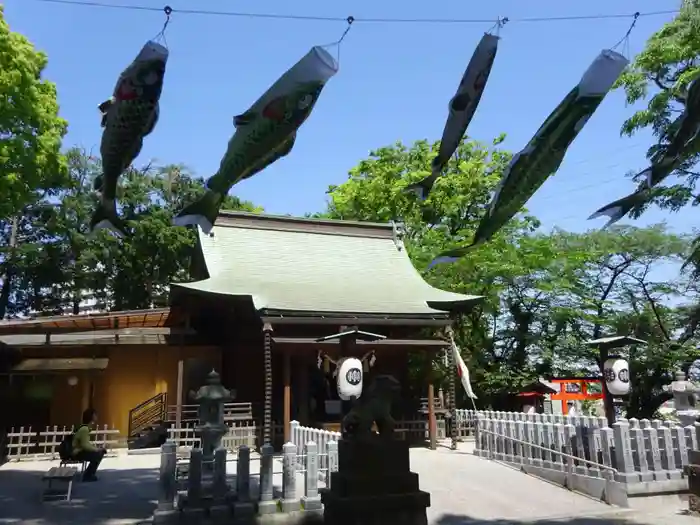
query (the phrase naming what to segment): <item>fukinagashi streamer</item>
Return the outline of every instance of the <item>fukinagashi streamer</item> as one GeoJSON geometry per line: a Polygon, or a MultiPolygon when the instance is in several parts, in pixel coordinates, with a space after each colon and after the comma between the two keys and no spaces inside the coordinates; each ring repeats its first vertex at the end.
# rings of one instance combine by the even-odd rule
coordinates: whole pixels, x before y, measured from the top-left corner
{"type": "Polygon", "coordinates": [[[166,47],[152,40],[146,43],[133,61],[120,75],[111,98],[100,104],[99,108],[102,113],[101,125],[103,130],[100,148],[102,164],[102,174],[95,179],[94,188],[100,192],[100,201],[91,221],[90,228],[93,231],[104,228],[112,230],[116,235],[121,236],[125,234],[123,223],[118,216],[116,206],[116,190],[119,177],[131,164],[141,151],[144,138],[154,130],[159,117],[159,101],[161,96],[169,53],[166,47]]]}
{"type": "Polygon", "coordinates": [[[635,192],[602,207],[590,216],[589,220],[603,216],[607,216],[609,220],[603,227],[606,228],[620,220],[637,206],[644,203],[648,198],[649,190],[660,183],[677,169],[681,167],[687,158],[700,152],[700,76],[691,82],[687,90],[685,107],[682,113],[671,126],[671,133],[667,144],[659,148],[651,159],[651,165],[637,175],[645,178],[635,192]]]}
{"type": "Polygon", "coordinates": [[[474,52],[454,96],[449,103],[448,115],[442,136],[438,153],[431,162],[431,174],[423,179],[406,187],[406,191],[414,192],[422,200],[426,199],[435,182],[442,174],[449,160],[457,149],[475,113],[485,88],[497,53],[499,37],[486,32],[481,39],[474,52]]]}
{"type": "Polygon", "coordinates": [[[283,74],[271,88],[266,92],[244,113],[234,117],[235,132],[230,141],[217,173],[207,181],[207,191],[200,199],[184,208],[173,220],[175,226],[198,225],[206,233],[210,232],[219,213],[220,207],[230,188],[237,183],[256,174],[292,150],[298,130],[310,115],[325,85],[339,70],[338,61],[322,46],[315,46],[301,60],[283,74]]]}
{"type": "Polygon", "coordinates": [[[484,242],[492,237],[511,219],[517,214],[546,179],[558,170],[569,147],[603,100],[629,62],[624,56],[612,50],[603,50],[588,68],[579,82],[545,121],[524,149],[515,155],[506,169],[486,213],[482,218],[471,244],[444,252],[431,262],[430,267],[443,262],[451,262],[465,255],[470,248],[484,242]]]}

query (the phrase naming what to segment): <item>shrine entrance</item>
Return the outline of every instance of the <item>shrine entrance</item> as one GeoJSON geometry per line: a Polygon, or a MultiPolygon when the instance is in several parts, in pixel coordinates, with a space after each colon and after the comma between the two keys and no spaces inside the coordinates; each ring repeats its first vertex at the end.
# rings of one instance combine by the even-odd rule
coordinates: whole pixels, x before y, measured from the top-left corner
{"type": "Polygon", "coordinates": [[[561,401],[561,409],[563,415],[567,415],[569,411],[568,403],[572,401],[595,400],[603,400],[603,395],[601,379],[588,377],[589,378],[553,378],[548,381],[559,385],[559,392],[551,395],[551,401],[561,401]]]}

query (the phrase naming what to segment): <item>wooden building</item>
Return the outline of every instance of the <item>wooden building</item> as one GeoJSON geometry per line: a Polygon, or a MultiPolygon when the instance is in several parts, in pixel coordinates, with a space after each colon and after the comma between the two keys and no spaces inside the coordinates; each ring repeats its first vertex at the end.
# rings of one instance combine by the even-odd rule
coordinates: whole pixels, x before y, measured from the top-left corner
{"type": "Polygon", "coordinates": [[[292,418],[308,425],[334,425],[339,419],[332,371],[319,364],[319,356],[362,356],[374,351],[374,372],[391,373],[405,385],[409,352],[443,352],[447,344],[440,331],[451,322],[452,313],[470,308],[482,298],[443,291],[428,285],[413,267],[403,246],[401,229],[397,225],[309,219],[223,212],[210,236],[200,233],[193,270],[196,282],[172,285],[169,309],[0,322],[0,341],[21,353],[21,359],[0,381],[0,397],[22,403],[15,412],[4,412],[0,425],[74,424],[83,409],[91,404],[98,410],[102,422],[113,425],[126,435],[159,419],[183,419],[189,391],[199,387],[212,367],[220,372],[223,384],[235,392],[235,401],[249,404],[252,418],[260,420],[268,438],[274,421],[287,429],[292,418]]]}

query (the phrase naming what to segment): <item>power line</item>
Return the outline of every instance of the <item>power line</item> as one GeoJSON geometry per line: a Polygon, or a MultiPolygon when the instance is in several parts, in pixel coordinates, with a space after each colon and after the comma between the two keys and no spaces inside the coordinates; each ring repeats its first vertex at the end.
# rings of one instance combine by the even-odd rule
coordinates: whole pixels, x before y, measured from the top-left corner
{"type": "MultiPolygon", "coordinates": [[[[191,9],[173,9],[172,14],[195,15],[283,20],[298,21],[337,22],[348,22],[348,17],[276,14],[270,13],[222,11],[191,9]]],[[[550,17],[508,18],[508,23],[524,23],[584,21],[641,17],[647,17],[678,14],[679,10],[666,10],[641,13],[625,13],[550,17]]],[[[484,24],[493,23],[494,19],[428,18],[373,18],[353,17],[354,22],[388,24],[394,23],[433,24],[484,24]]],[[[30,0],[36,2],[98,8],[115,9],[150,12],[163,12],[164,8],[140,5],[118,4],[85,0],[30,0]]]]}

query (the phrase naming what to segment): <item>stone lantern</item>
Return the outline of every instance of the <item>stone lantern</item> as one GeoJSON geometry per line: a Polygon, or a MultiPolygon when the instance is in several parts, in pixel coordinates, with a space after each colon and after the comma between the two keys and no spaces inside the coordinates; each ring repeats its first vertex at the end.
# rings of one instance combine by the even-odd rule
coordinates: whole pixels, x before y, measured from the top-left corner
{"type": "Polygon", "coordinates": [[[678,371],[673,382],[669,385],[664,386],[663,390],[672,394],[677,415],[680,421],[682,426],[686,426],[693,425],[700,415],[700,411],[696,406],[697,394],[700,393],[700,388],[690,381],[686,380],[686,376],[684,372],[678,371]]]}
{"type": "Polygon", "coordinates": [[[212,466],[214,451],[220,447],[222,439],[228,430],[224,420],[224,404],[231,401],[233,397],[230,391],[221,384],[220,375],[213,369],[208,375],[206,383],[196,392],[191,392],[190,397],[199,405],[198,412],[199,425],[194,430],[200,439],[204,465],[212,466]]]}

